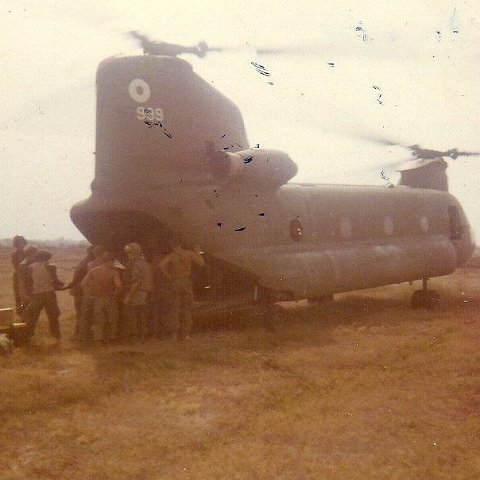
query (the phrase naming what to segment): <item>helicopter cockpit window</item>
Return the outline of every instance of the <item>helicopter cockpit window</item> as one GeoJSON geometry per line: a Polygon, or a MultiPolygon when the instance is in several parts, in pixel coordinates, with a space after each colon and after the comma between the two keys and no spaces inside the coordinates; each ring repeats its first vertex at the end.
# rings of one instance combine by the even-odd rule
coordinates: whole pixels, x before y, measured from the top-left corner
{"type": "Polygon", "coordinates": [[[297,217],[290,222],[289,233],[290,231],[290,236],[294,241],[298,242],[302,239],[303,233],[303,227],[297,217]]]}

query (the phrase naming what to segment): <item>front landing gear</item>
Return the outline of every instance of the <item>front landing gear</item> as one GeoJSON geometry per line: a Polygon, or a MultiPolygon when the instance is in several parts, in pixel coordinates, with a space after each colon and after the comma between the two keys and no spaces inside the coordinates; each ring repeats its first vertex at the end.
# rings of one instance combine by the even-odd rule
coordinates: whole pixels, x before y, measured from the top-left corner
{"type": "Polygon", "coordinates": [[[411,304],[414,309],[425,308],[432,310],[439,302],[440,298],[436,291],[432,290],[428,290],[427,286],[428,278],[423,278],[423,286],[422,290],[418,290],[413,293],[412,297],[411,304]]]}

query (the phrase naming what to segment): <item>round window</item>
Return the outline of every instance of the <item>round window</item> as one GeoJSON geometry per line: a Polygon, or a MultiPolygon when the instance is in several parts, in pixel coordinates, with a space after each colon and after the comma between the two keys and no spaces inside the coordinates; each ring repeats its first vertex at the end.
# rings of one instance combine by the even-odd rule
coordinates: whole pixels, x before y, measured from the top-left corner
{"type": "Polygon", "coordinates": [[[393,235],[394,231],[394,222],[392,216],[388,215],[385,215],[383,221],[383,228],[385,235],[389,236],[393,235]]]}
{"type": "Polygon", "coordinates": [[[303,235],[303,227],[297,217],[290,222],[289,233],[290,231],[290,236],[292,240],[297,241],[297,242],[301,240],[303,235]]]}
{"type": "Polygon", "coordinates": [[[420,221],[419,222],[421,231],[426,234],[428,232],[429,228],[429,222],[428,218],[424,215],[420,217],[420,221]]]}

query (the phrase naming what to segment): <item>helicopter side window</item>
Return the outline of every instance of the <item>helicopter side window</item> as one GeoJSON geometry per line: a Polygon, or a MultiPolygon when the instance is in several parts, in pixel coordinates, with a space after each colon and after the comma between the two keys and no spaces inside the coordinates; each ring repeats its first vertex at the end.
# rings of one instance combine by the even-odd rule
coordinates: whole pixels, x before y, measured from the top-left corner
{"type": "Polygon", "coordinates": [[[458,208],[455,206],[449,206],[448,209],[450,224],[450,240],[461,240],[463,232],[463,227],[462,225],[458,208]]]}
{"type": "Polygon", "coordinates": [[[386,236],[392,236],[394,233],[395,228],[394,223],[393,217],[390,215],[385,215],[383,219],[383,229],[386,236]]]}
{"type": "Polygon", "coordinates": [[[419,224],[421,232],[425,234],[427,234],[429,230],[430,225],[429,224],[429,220],[427,216],[423,215],[422,215],[419,220],[419,224]]]}
{"type": "Polygon", "coordinates": [[[299,218],[294,218],[296,219],[291,220],[289,228],[290,236],[293,240],[297,242],[301,241],[303,234],[303,229],[302,225],[298,219],[299,218]]]}

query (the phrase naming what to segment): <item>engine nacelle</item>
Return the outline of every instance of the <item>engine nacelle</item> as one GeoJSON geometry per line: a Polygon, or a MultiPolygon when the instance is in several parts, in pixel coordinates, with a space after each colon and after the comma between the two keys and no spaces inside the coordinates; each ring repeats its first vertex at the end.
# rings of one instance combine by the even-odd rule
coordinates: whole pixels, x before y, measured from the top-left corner
{"type": "Polygon", "coordinates": [[[211,171],[214,178],[219,184],[225,186],[234,183],[239,183],[252,186],[266,188],[276,188],[284,184],[296,175],[297,171],[297,166],[286,153],[277,150],[265,149],[249,149],[237,152],[216,152],[211,154],[211,171]]]}

